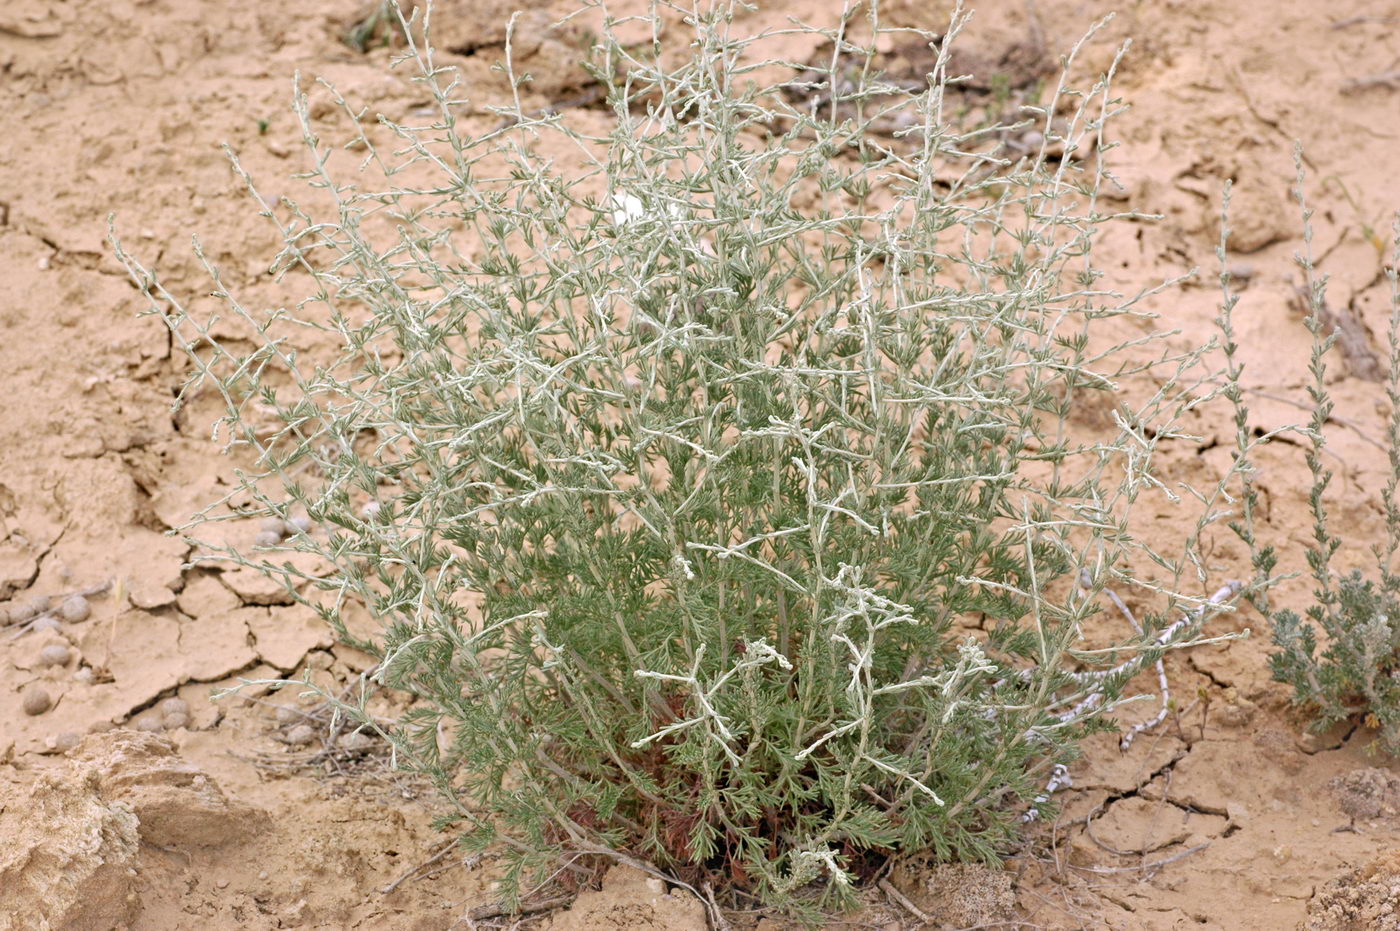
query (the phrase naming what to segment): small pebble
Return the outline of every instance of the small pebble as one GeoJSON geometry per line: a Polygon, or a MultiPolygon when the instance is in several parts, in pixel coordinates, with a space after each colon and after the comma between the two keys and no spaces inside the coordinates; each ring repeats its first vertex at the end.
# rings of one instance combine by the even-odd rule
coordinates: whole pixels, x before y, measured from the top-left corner
{"type": "Polygon", "coordinates": [[[79,594],[74,594],[65,599],[61,607],[61,612],[64,619],[70,622],[80,622],[85,620],[90,616],[91,610],[87,598],[79,594]]]}
{"type": "Polygon", "coordinates": [[[98,720],[89,725],[88,732],[94,734],[105,733],[114,730],[115,726],[111,720],[98,720]]]}
{"type": "Polygon", "coordinates": [[[40,663],[46,666],[66,666],[70,660],[72,655],[71,651],[67,646],[60,644],[50,644],[42,649],[40,655],[40,663]]]}
{"type": "Polygon", "coordinates": [[[355,731],[350,733],[342,735],[338,740],[340,747],[346,750],[355,751],[367,749],[374,744],[374,739],[367,734],[359,731],[355,731]]]}
{"type": "Polygon", "coordinates": [[[49,610],[51,603],[51,598],[48,596],[36,596],[29,601],[28,609],[31,616],[44,613],[49,610]]]}
{"type": "Polygon", "coordinates": [[[280,518],[273,516],[263,518],[259,525],[259,529],[261,533],[269,533],[277,535],[279,538],[285,534],[287,529],[284,521],[280,518]]]}
{"type": "Polygon", "coordinates": [[[154,733],[158,733],[164,730],[164,724],[161,718],[153,714],[142,714],[136,720],[132,722],[132,727],[138,730],[154,733]]]}
{"type": "Polygon", "coordinates": [[[94,674],[91,668],[83,667],[75,671],[73,675],[73,680],[83,683],[90,683],[94,678],[94,674]]]}
{"type": "Polygon", "coordinates": [[[300,724],[290,730],[286,737],[286,742],[291,745],[296,746],[301,746],[311,743],[315,738],[315,730],[310,724],[300,724]]]}
{"type": "Polygon", "coordinates": [[[163,725],[166,730],[175,730],[189,726],[189,718],[187,714],[183,713],[175,713],[166,715],[163,720],[163,725]]]}
{"type": "Polygon", "coordinates": [[[310,518],[304,515],[291,518],[288,522],[289,530],[302,533],[310,533],[314,525],[310,518]]]}
{"type": "Polygon", "coordinates": [[[282,542],[282,537],[278,534],[264,531],[257,534],[254,541],[256,546],[268,547],[275,546],[282,542]]]}
{"type": "Polygon", "coordinates": [[[266,871],[261,871],[258,875],[258,879],[261,881],[266,881],[269,877],[270,874],[266,871]]]}
{"type": "Polygon", "coordinates": [[[372,519],[380,512],[381,508],[380,503],[371,501],[362,507],[361,514],[362,518],[366,520],[372,519]]]}
{"type": "Polygon", "coordinates": [[[184,700],[177,697],[173,697],[163,700],[157,707],[158,711],[164,716],[168,717],[175,714],[179,714],[188,715],[189,709],[188,705],[184,700]]]}
{"type": "Polygon", "coordinates": [[[59,631],[61,625],[57,619],[47,615],[36,620],[31,629],[38,632],[59,631]]]}
{"type": "Polygon", "coordinates": [[[303,720],[303,715],[294,708],[290,706],[285,705],[278,707],[275,713],[275,719],[279,725],[288,725],[303,720]]]}
{"type": "Polygon", "coordinates": [[[22,700],[23,711],[30,716],[36,716],[44,713],[52,707],[52,700],[49,694],[43,688],[34,688],[27,691],[22,700]]]}
{"type": "Polygon", "coordinates": [[[647,889],[654,894],[661,895],[667,892],[667,886],[664,880],[656,877],[648,877],[645,882],[647,889]]]}
{"type": "Polygon", "coordinates": [[[225,879],[219,879],[216,884],[219,889],[225,889],[230,885],[229,880],[225,879]]]}
{"type": "Polygon", "coordinates": [[[67,752],[77,746],[80,741],[80,737],[76,732],[67,731],[56,735],[53,739],[55,749],[61,752],[67,752]]]}

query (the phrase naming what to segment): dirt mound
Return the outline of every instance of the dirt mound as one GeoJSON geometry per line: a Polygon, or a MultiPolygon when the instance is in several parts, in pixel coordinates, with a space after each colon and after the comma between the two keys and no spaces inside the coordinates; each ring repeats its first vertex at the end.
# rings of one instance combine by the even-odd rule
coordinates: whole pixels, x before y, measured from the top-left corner
{"type": "Polygon", "coordinates": [[[1007,920],[1014,916],[1016,901],[1012,888],[1012,876],[1007,872],[973,864],[944,864],[930,865],[919,858],[894,868],[890,880],[920,911],[942,926],[955,927],[981,926],[1007,920]]]}
{"type": "Polygon", "coordinates": [[[30,787],[17,782],[0,786],[0,834],[6,841],[0,856],[0,928],[90,928],[129,920],[140,907],[140,895],[134,884],[136,860],[141,841],[164,849],[207,846],[235,839],[266,820],[264,813],[228,801],[212,779],[179,758],[170,744],[155,735],[128,731],[89,736],[63,765],[40,776],[30,787]]]}
{"type": "Polygon", "coordinates": [[[582,892],[569,910],[554,915],[549,931],[608,931],[628,929],[655,929],[659,931],[703,931],[707,926],[703,905],[693,896],[679,889],[668,890],[666,882],[629,867],[619,866],[609,870],[600,890],[582,892]]]}
{"type": "Polygon", "coordinates": [[[1309,920],[1301,927],[1307,931],[1400,931],[1400,848],[1383,854],[1365,866],[1348,872],[1326,884],[1308,906],[1309,920]]]}
{"type": "Polygon", "coordinates": [[[72,755],[71,769],[84,773],[103,799],[129,808],[138,818],[141,840],[162,847],[210,847],[238,840],[260,827],[266,827],[267,814],[226,798],[212,778],[180,757],[172,744],[156,735],[127,729],[87,737],[72,755]]]}
{"type": "Polygon", "coordinates": [[[129,920],[141,904],[132,887],[131,866],[139,846],[137,817],[125,803],[103,799],[92,772],[71,770],[44,775],[31,783],[7,782],[0,786],[0,835],[6,839],[0,854],[0,929],[82,928],[129,920]]]}
{"type": "Polygon", "coordinates": [[[1386,770],[1374,767],[1369,767],[1354,770],[1332,779],[1328,785],[1343,811],[1354,819],[1370,820],[1385,816],[1394,816],[1400,808],[1400,777],[1386,770]]]}

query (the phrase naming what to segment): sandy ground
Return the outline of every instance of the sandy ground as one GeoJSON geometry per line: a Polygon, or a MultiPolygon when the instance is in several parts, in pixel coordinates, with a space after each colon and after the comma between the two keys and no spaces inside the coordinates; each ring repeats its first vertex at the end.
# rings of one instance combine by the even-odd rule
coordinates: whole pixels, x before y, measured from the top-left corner
{"type": "MultiPolygon", "coordinates": [[[[189,247],[192,233],[248,301],[274,296],[265,268],[273,245],[218,147],[228,141],[269,196],[294,191],[300,139],[289,105],[292,72],[331,79],[350,100],[398,118],[424,101],[379,51],[361,55],[339,38],[361,11],[354,0],[312,0],[292,6],[216,0],[8,0],[0,5],[0,104],[9,115],[0,152],[0,601],[9,623],[0,634],[0,928],[503,928],[518,922],[490,915],[492,863],[442,855],[430,790],[390,771],[381,746],[331,737],[321,710],[287,691],[209,702],[210,688],[307,671],[329,684],[354,677],[370,658],[337,644],[279,592],[246,573],[183,568],[189,548],[164,532],[217,495],[231,468],[208,437],[212,408],[170,410],[185,368],[160,321],[137,315],[142,302],[103,242],[113,210],[127,245],[197,305],[209,286],[189,247]]],[[[1140,285],[1214,262],[1220,182],[1236,179],[1234,273],[1245,289],[1237,314],[1253,405],[1265,425],[1300,420],[1308,335],[1291,300],[1300,224],[1288,200],[1295,138],[1306,145],[1319,265],[1332,279],[1329,302],[1355,337],[1352,356],[1336,364],[1333,509],[1350,545],[1341,565],[1359,564],[1382,528],[1374,496],[1386,476],[1374,356],[1383,344],[1387,294],[1370,229],[1384,233],[1400,200],[1400,85],[1359,80],[1394,70],[1400,51],[1400,3],[1308,0],[1124,0],[1119,15],[1087,48],[1089,63],[1104,66],[1123,37],[1135,38],[1116,87],[1134,109],[1117,122],[1122,203],[1164,219],[1125,227],[1101,243],[1119,285],[1140,285]]],[[[1168,669],[1181,712],[1122,752],[1108,736],[1090,745],[1056,824],[1041,826],[1004,873],[907,865],[855,926],[910,927],[960,927],[1323,929],[1400,927],[1400,774],[1367,751],[1365,729],[1305,738],[1266,666],[1267,636],[1255,638],[1172,657],[1168,669]]],[[[567,910],[530,917],[524,926],[567,928],[703,928],[700,905],[641,875],[619,871],[567,910]]],[[[1099,0],[987,1],[966,40],[989,61],[1039,26],[1048,49],[1064,49],[1113,4],[1099,0]]],[[[490,65],[499,57],[508,0],[439,3],[439,41],[469,80],[483,127],[495,119],[480,109],[505,91],[490,65]]],[[[1278,443],[1261,457],[1268,534],[1296,570],[1307,535],[1306,474],[1298,448],[1278,443]]],[[[524,18],[539,105],[569,94],[572,78],[545,6],[524,18]]],[[[1154,306],[1186,345],[1209,337],[1219,297],[1207,279],[1164,295],[1154,306]]],[[[1173,478],[1209,480],[1228,462],[1229,422],[1214,413],[1193,426],[1226,445],[1167,447],[1163,460],[1173,478]]],[[[756,29],[791,13],[827,23],[829,3],[771,2],[745,21],[756,29]]],[[[891,15],[939,29],[948,4],[890,4],[891,15]]],[[[1243,549],[1222,535],[1212,556],[1221,580],[1244,571],[1243,549]]],[[[1282,603],[1302,607],[1305,587],[1282,589],[1282,603]]],[[[1182,532],[1181,518],[1162,514],[1161,533],[1182,532]]],[[[1225,626],[1264,628],[1245,611],[1225,626]]]]}

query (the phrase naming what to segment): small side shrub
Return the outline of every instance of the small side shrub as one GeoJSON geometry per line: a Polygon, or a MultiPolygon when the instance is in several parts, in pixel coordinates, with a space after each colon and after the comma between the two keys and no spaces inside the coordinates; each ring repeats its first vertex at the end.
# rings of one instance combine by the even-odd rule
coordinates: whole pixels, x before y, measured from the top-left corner
{"type": "MultiPolygon", "coordinates": [[[[1272,642],[1277,649],[1270,658],[1273,677],[1294,688],[1294,702],[1311,717],[1311,728],[1318,733],[1349,719],[1378,729],[1377,747],[1392,755],[1400,754],[1400,580],[1393,559],[1400,545],[1400,513],[1395,496],[1400,478],[1400,289],[1396,269],[1400,262],[1400,220],[1396,224],[1395,254],[1385,271],[1391,290],[1386,397],[1389,405],[1386,438],[1390,475],[1381,493],[1386,525],[1385,540],[1371,547],[1377,569],[1371,578],[1358,569],[1339,577],[1330,566],[1343,541],[1331,531],[1324,496],[1334,474],[1325,466],[1326,436],[1333,406],[1326,384],[1327,359],[1338,338],[1337,324],[1325,302],[1326,279],[1316,276],[1311,255],[1310,211],[1303,198],[1303,175],[1300,167],[1296,192],[1304,213],[1305,249],[1298,257],[1308,298],[1306,324],[1313,337],[1309,392],[1313,412],[1304,432],[1309,444],[1305,458],[1312,477],[1309,500],[1313,521],[1312,541],[1306,556],[1313,583],[1313,604],[1301,615],[1291,610],[1271,610],[1264,592],[1254,596],[1259,607],[1272,621],[1272,642]]],[[[1238,526],[1253,551],[1256,570],[1268,576],[1277,564],[1276,552],[1255,539],[1251,520],[1238,526]]]]}
{"type": "Polygon", "coordinates": [[[402,142],[392,156],[361,135],[373,174],[341,179],[300,95],[296,98],[313,164],[306,176],[332,209],[262,206],[286,242],[275,269],[310,289],[296,307],[259,312],[217,293],[264,341],[249,352],[224,342],[116,245],[137,281],[196,364],[188,392],[213,388],[227,401],[230,445],[255,461],[236,491],[259,506],[230,516],[305,514],[329,533],[293,535],[283,546],[324,556],[335,570],[322,576],[282,557],[224,547],[218,556],[277,575],[344,637],[380,657],[373,681],[417,696],[412,709],[390,725],[342,696],[342,713],[391,740],[400,766],[429,775],[452,802],[470,848],[494,846],[510,859],[506,890],[516,896],[565,853],[649,863],[695,888],[736,889],[807,916],[850,903],[854,884],[900,850],[995,862],[1026,819],[1052,807],[1046,784],[1125,700],[1125,683],[1168,651],[1193,643],[1220,604],[1205,598],[1208,570],[1191,543],[1229,510],[1223,487],[1196,492],[1204,511],[1186,551],[1172,555],[1137,536],[1134,506],[1144,494],[1177,498],[1152,469],[1158,443],[1183,437],[1179,419],[1211,396],[1200,349],[1173,352],[1155,330],[1114,345],[1103,323],[1148,315],[1103,285],[1091,257],[1100,227],[1106,123],[1118,109],[1106,77],[1086,93],[1061,84],[1027,113],[1046,141],[1030,156],[1007,162],[989,145],[1000,129],[955,132],[941,115],[957,85],[946,66],[956,19],[924,88],[886,83],[873,65],[879,11],[826,32],[832,61],[810,88],[775,75],[810,74],[807,64],[759,60],[763,37],[740,37],[736,3],[692,12],[690,48],[624,47],[606,30],[592,61],[611,108],[607,133],[591,136],[563,116],[528,114],[517,97],[501,128],[473,137],[458,125],[460,86],[400,24],[436,114],[423,128],[382,121],[402,142]],[[1158,597],[1158,610],[1111,642],[1085,643],[1083,632],[1108,584],[1158,597]],[[296,332],[329,332],[340,348],[325,359],[294,352],[296,332]],[[352,638],[343,611],[362,603],[384,626],[373,638],[352,638]],[[1085,404],[1113,412],[1113,427],[1090,435],[1073,418],[1085,404]],[[1136,407],[1124,403],[1123,382],[1151,369],[1158,380],[1136,407]]]}

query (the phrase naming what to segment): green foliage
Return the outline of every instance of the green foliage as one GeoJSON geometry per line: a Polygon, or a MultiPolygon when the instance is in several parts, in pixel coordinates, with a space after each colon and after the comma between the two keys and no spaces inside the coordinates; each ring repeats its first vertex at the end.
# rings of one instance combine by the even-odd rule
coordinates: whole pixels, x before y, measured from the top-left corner
{"type": "MultiPolygon", "coordinates": [[[[1305,249],[1297,258],[1304,278],[1308,312],[1305,322],[1313,338],[1308,391],[1312,407],[1309,423],[1301,429],[1308,442],[1305,459],[1312,477],[1308,498],[1313,526],[1306,562],[1313,581],[1314,603],[1303,612],[1271,609],[1267,598],[1257,594],[1252,600],[1272,620],[1272,641],[1277,650],[1269,659],[1274,679],[1294,687],[1294,702],[1310,715],[1312,729],[1319,732],[1346,721],[1356,721],[1378,730],[1378,747],[1393,756],[1400,752],[1400,580],[1392,565],[1400,542],[1400,511],[1395,500],[1400,477],[1400,293],[1394,261],[1386,270],[1391,286],[1387,434],[1390,477],[1381,494],[1387,529],[1385,542],[1372,547],[1377,569],[1372,579],[1358,569],[1338,578],[1331,565],[1343,542],[1330,529],[1325,494],[1334,475],[1325,465],[1326,434],[1334,406],[1326,385],[1328,355],[1338,336],[1325,299],[1326,279],[1316,276],[1311,253],[1311,215],[1303,194],[1304,177],[1300,154],[1296,193],[1303,214],[1305,249]]],[[[1256,497],[1248,478],[1244,519],[1231,526],[1251,548],[1256,571],[1267,578],[1277,565],[1277,554],[1256,537],[1253,520],[1256,497]]],[[[1238,384],[1239,369],[1231,370],[1230,383],[1242,443],[1248,419],[1238,384]]],[[[1400,221],[1396,221],[1396,257],[1400,260],[1400,221]]],[[[1227,286],[1225,320],[1234,303],[1227,286]]]]}
{"type": "Polygon", "coordinates": [[[374,5],[363,18],[352,24],[346,31],[343,37],[344,43],[356,52],[364,53],[373,48],[393,44],[395,30],[398,25],[395,0],[383,0],[374,5]]]}
{"type": "Polygon", "coordinates": [[[1400,753],[1400,624],[1400,604],[1394,596],[1396,577],[1388,575],[1380,587],[1357,570],[1339,580],[1325,603],[1320,602],[1307,610],[1307,622],[1294,611],[1280,611],[1273,616],[1273,641],[1278,650],[1269,658],[1274,677],[1295,687],[1295,701],[1311,710],[1318,731],[1360,716],[1368,726],[1376,728],[1381,748],[1392,754],[1400,753]],[[1320,654],[1316,628],[1326,633],[1327,646],[1320,654]]]}
{"type": "MultiPolygon", "coordinates": [[[[1140,495],[1165,492],[1150,463],[1158,442],[1183,437],[1176,420],[1204,399],[1188,377],[1206,350],[1144,358],[1160,334],[1113,346],[1098,336],[1102,321],[1140,315],[1138,301],[1103,288],[1092,262],[1106,122],[1118,108],[1105,80],[1086,93],[1060,86],[1026,116],[1053,136],[1052,115],[1070,126],[1064,149],[1088,158],[999,160],[979,132],[961,136],[943,123],[948,43],[923,90],[885,84],[872,64],[878,14],[834,29],[824,89],[758,81],[803,68],[755,60],[762,38],[736,38],[733,5],[693,15],[689,55],[623,46],[605,32],[593,59],[611,105],[611,130],[595,138],[557,114],[529,115],[517,97],[502,129],[472,137],[457,124],[459,87],[401,24],[437,113],[428,127],[384,123],[402,142],[396,157],[363,140],[384,184],[338,179],[301,96],[296,105],[314,154],[308,179],[335,203],[318,219],[298,206],[286,221],[264,204],[287,244],[275,268],[311,290],[295,309],[258,314],[220,294],[265,340],[250,352],[223,343],[124,252],[123,259],[196,364],[190,389],[213,386],[226,399],[233,446],[257,457],[237,491],[279,516],[301,507],[328,535],[296,534],[287,547],[326,557],[329,576],[226,546],[221,556],[274,573],[348,639],[343,612],[360,603],[383,624],[381,636],[355,642],[381,657],[373,682],[416,695],[412,709],[390,725],[352,699],[341,711],[392,740],[400,766],[430,775],[454,803],[474,848],[496,843],[513,859],[509,882],[525,884],[569,853],[647,861],[693,887],[737,888],[807,916],[850,903],[852,886],[898,850],[995,861],[1028,816],[1050,808],[1045,781],[1122,702],[1124,683],[1166,651],[1191,643],[1218,605],[1179,593],[1184,572],[1205,583],[1202,562],[1157,553],[1135,534],[1131,512],[1140,495]],[[1116,642],[1088,650],[1080,633],[1108,583],[1159,592],[1162,610],[1116,642]],[[333,335],[339,352],[315,359],[292,350],[298,327],[333,335]],[[1118,427],[1088,436],[1070,418],[1084,404],[1115,411],[1118,427]],[[1122,382],[1147,368],[1161,376],[1139,407],[1123,404],[1122,382]],[[277,411],[277,430],[259,430],[260,409],[277,411]]],[[[1216,490],[1197,533],[1221,514],[1216,490]]]]}

